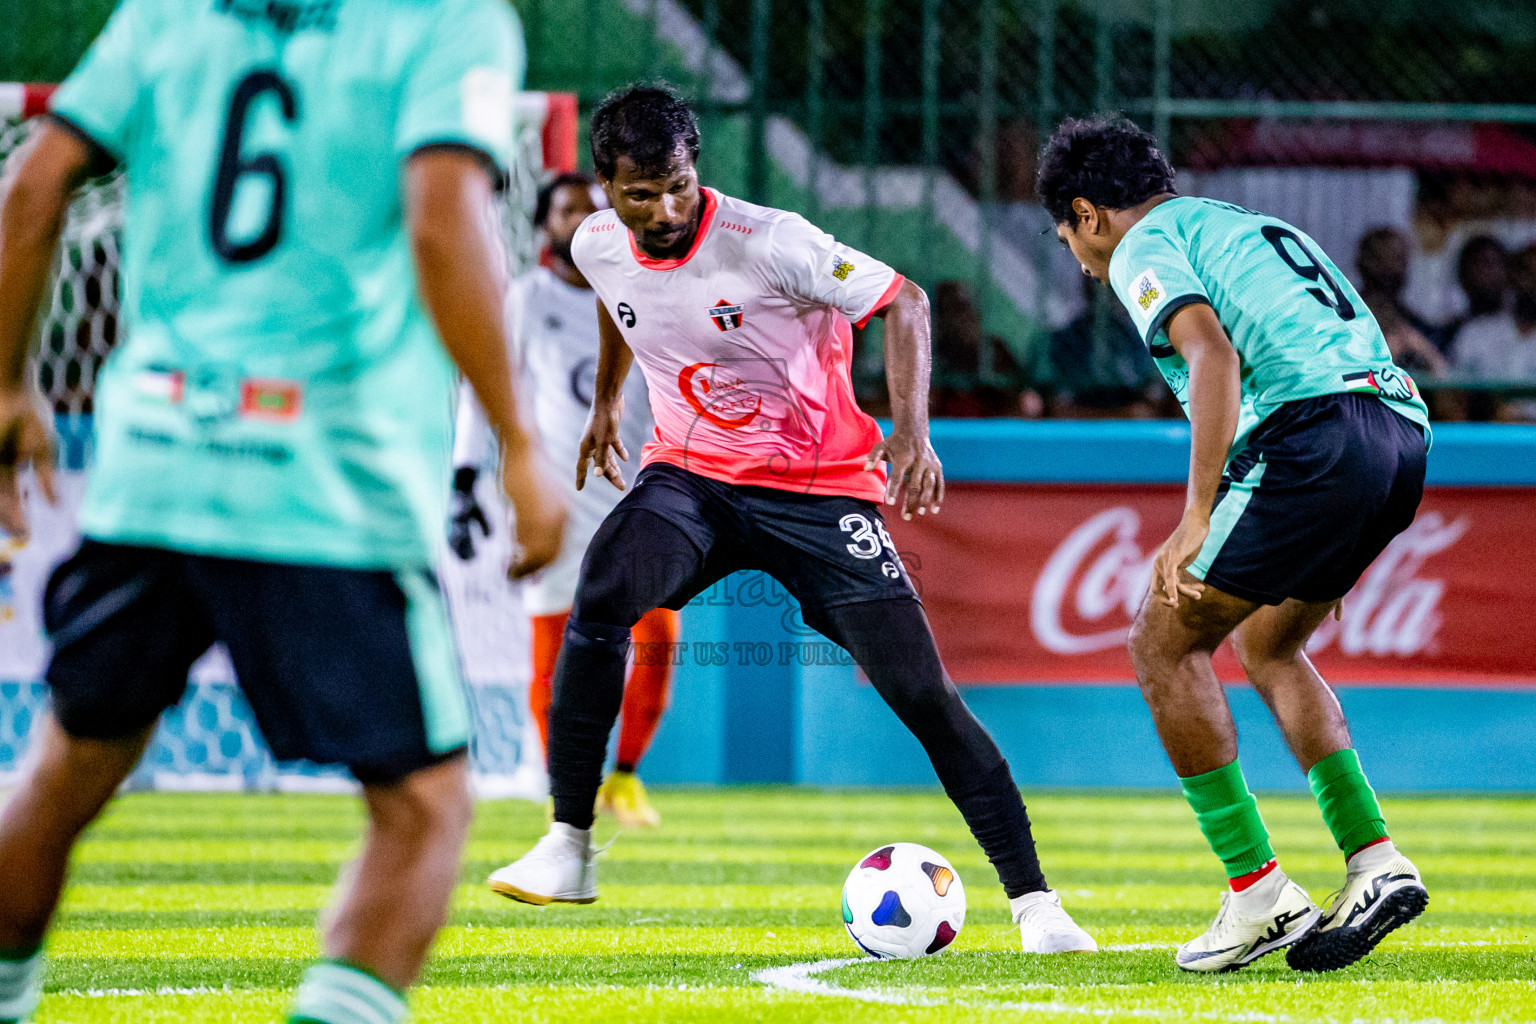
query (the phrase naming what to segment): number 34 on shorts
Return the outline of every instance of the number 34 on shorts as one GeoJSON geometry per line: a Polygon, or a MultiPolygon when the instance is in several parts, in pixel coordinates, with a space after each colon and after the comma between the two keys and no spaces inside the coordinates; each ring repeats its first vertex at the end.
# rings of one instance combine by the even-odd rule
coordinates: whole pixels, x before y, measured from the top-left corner
{"type": "Polygon", "coordinates": [[[846,548],[851,555],[860,560],[872,560],[883,557],[880,567],[882,574],[891,579],[899,579],[902,575],[902,560],[883,522],[877,516],[873,519],[859,513],[850,513],[843,516],[839,523],[840,529],[850,536],[846,548]]]}

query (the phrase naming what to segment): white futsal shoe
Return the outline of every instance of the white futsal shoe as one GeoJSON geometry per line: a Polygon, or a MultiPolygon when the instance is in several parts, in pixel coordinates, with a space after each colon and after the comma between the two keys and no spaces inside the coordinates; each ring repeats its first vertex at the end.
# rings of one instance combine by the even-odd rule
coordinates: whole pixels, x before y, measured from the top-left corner
{"type": "Polygon", "coordinates": [[[1299,941],[1318,923],[1321,913],[1304,890],[1277,867],[1242,893],[1224,892],[1215,922],[1205,933],[1182,945],[1176,953],[1177,967],[1190,972],[1215,972],[1235,970],[1269,953],[1299,941]]]}
{"type": "Polygon", "coordinates": [[[1077,925],[1063,908],[1058,894],[1053,889],[1041,892],[1033,892],[1009,900],[1014,922],[1020,926],[1023,952],[1045,954],[1098,951],[1097,943],[1089,934],[1077,925]]]}
{"type": "Polygon", "coordinates": [[[488,880],[491,890],[516,901],[541,906],[553,903],[591,904],[597,899],[595,860],[597,851],[593,848],[590,830],[577,829],[565,823],[552,822],[547,834],[523,857],[492,873],[488,880]]]}
{"type": "Polygon", "coordinates": [[[1287,951],[1287,962],[1293,969],[1308,971],[1328,971],[1346,967],[1367,955],[1387,934],[1417,917],[1426,908],[1429,896],[1416,867],[1388,841],[1361,850],[1350,859],[1344,887],[1332,897],[1317,929],[1287,951]]]}

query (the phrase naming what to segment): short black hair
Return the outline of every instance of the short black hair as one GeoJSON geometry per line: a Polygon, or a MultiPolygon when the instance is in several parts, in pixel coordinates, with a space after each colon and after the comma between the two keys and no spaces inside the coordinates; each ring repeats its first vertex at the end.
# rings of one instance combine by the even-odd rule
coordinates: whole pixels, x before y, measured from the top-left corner
{"type": "Polygon", "coordinates": [[[1073,222],[1072,200],[1081,197],[1096,205],[1118,210],[1131,208],[1158,194],[1176,193],[1173,170],[1154,137],[1120,114],[1096,114],[1083,119],[1068,118],[1059,125],[1046,144],[1041,157],[1036,189],[1039,200],[1056,224],[1073,222]]]}
{"type": "Polygon", "coordinates": [[[697,118],[690,104],[666,84],[642,84],[628,86],[610,93],[593,113],[590,125],[590,146],[595,169],[605,178],[613,178],[619,156],[627,156],[643,171],[649,173],[664,172],[671,167],[679,150],[685,151],[690,160],[696,161],[700,150],[700,136],[697,118]]]}
{"type": "Polygon", "coordinates": [[[540,188],[537,194],[533,220],[535,228],[542,228],[548,217],[554,194],[561,188],[572,187],[589,191],[597,185],[592,177],[582,172],[565,172],[558,175],[540,188]]]}

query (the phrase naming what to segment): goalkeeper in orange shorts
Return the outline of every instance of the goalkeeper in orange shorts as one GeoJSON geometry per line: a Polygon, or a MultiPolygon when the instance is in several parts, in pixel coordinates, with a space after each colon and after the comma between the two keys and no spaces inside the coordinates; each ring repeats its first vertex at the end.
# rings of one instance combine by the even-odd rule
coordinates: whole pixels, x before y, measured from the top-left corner
{"type": "MultiPolygon", "coordinates": [[[[563,174],[548,183],[538,195],[534,223],[546,236],[546,264],[514,280],[509,289],[506,313],[507,338],[513,364],[520,373],[547,455],[556,467],[573,468],[594,392],[599,339],[595,293],[571,260],[570,245],[576,229],[588,215],[608,205],[599,187],[584,174],[563,174]]],[[[612,813],[625,827],[648,827],[660,823],[635,770],[653,738],[668,696],[672,646],[678,638],[678,613],[658,608],[641,618],[632,630],[634,661],[624,695],[616,765],[599,791],[596,809],[612,813]]],[[[529,704],[546,750],[553,675],[584,552],[597,527],[623,494],[610,486],[576,489],[573,476],[566,476],[571,510],[560,558],[523,584],[522,597],[532,625],[532,675],[529,704]]],[[[455,449],[454,503],[448,542],[457,556],[468,561],[474,555],[476,531],[489,536],[490,522],[473,493],[480,466],[493,450],[487,425],[472,394],[466,390],[461,401],[455,449]]],[[[625,390],[624,440],[629,451],[637,453],[654,432],[644,381],[637,374],[625,390]]]]}

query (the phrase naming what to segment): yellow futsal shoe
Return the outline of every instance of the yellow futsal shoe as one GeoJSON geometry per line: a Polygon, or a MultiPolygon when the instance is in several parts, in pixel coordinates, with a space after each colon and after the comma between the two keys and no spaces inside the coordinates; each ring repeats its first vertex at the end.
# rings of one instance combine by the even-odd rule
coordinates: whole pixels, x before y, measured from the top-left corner
{"type": "Polygon", "coordinates": [[[614,815],[623,828],[647,828],[659,825],[660,815],[649,802],[645,788],[639,777],[632,772],[614,771],[607,776],[598,793],[596,810],[614,815]]]}

